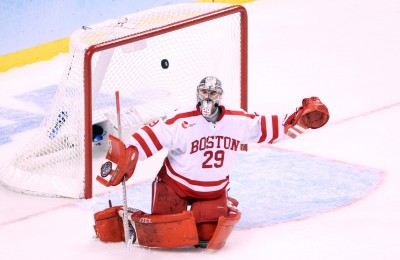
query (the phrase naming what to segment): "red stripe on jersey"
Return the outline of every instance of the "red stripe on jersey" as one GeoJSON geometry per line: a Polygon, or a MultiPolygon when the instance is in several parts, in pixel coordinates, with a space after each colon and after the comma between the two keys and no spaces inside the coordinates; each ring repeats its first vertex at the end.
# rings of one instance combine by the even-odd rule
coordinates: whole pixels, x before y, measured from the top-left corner
{"type": "Polygon", "coordinates": [[[258,142],[259,143],[261,143],[265,141],[267,136],[266,121],[266,120],[265,116],[261,116],[261,130],[262,134],[258,142]]]}
{"type": "Polygon", "coordinates": [[[254,119],[256,115],[254,114],[250,114],[243,111],[230,110],[226,110],[223,106],[221,106],[222,110],[222,112],[220,116],[217,121],[219,121],[222,117],[222,115],[226,115],[243,116],[248,117],[252,119],[254,119]]]}
{"type": "Polygon", "coordinates": [[[174,175],[184,180],[192,185],[203,186],[203,187],[212,186],[217,186],[227,181],[229,181],[229,179],[228,175],[225,179],[217,181],[198,181],[189,179],[177,173],[172,167],[167,157],[165,160],[165,164],[169,171],[174,175]]]}
{"type": "Polygon", "coordinates": [[[147,157],[149,157],[153,155],[149,147],[143,138],[137,133],[135,133],[134,135],[133,133],[133,138],[136,139],[144,151],[147,157]]]}
{"type": "Polygon", "coordinates": [[[155,146],[158,151],[162,149],[163,147],[157,137],[153,131],[149,126],[146,126],[142,128],[148,135],[154,144],[155,146]]]}
{"type": "Polygon", "coordinates": [[[272,123],[273,131],[273,135],[272,139],[267,143],[271,143],[270,144],[279,137],[279,133],[278,118],[275,114],[273,117],[272,115],[272,123]]]}
{"type": "Polygon", "coordinates": [[[178,120],[184,118],[186,118],[200,115],[199,111],[195,110],[193,111],[187,112],[178,114],[174,116],[175,117],[169,119],[164,122],[169,125],[170,125],[174,123],[178,120]]]}

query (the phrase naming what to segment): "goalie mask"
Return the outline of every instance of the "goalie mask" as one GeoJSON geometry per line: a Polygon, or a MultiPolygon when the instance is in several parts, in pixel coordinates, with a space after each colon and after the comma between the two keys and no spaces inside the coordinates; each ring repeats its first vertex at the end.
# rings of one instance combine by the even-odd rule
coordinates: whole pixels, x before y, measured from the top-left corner
{"type": "Polygon", "coordinates": [[[200,107],[200,111],[205,118],[210,118],[216,111],[219,105],[222,98],[223,91],[221,81],[215,77],[211,76],[201,79],[201,81],[197,88],[197,101],[200,107]]]}

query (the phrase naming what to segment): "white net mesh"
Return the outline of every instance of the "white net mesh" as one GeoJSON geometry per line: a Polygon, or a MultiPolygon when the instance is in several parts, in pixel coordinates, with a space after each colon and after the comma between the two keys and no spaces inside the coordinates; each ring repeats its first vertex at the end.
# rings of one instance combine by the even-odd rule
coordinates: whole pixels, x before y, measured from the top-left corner
{"type": "Polygon", "coordinates": [[[224,89],[224,98],[222,103],[237,106],[241,105],[241,78],[243,72],[241,66],[241,14],[237,12],[188,26],[179,26],[196,17],[206,17],[231,7],[227,4],[217,4],[197,3],[166,6],[89,26],[77,31],[71,36],[69,57],[67,67],[62,78],[51,109],[33,139],[15,159],[5,165],[0,174],[0,182],[18,191],[44,195],[80,198],[87,197],[85,186],[85,164],[92,163],[85,160],[85,121],[90,119],[85,115],[85,103],[90,97],[85,96],[84,77],[84,65],[85,53],[91,46],[100,44],[104,47],[102,51],[95,51],[91,61],[91,79],[92,109],[86,113],[91,115],[93,124],[100,126],[104,131],[102,141],[92,143],[94,157],[104,158],[107,135],[111,133],[116,135],[115,91],[119,90],[121,98],[121,114],[123,139],[145,124],[162,116],[180,106],[196,102],[196,87],[203,77],[213,75],[220,79],[224,89]],[[144,33],[159,30],[164,33],[138,40],[127,40],[144,33]]]}

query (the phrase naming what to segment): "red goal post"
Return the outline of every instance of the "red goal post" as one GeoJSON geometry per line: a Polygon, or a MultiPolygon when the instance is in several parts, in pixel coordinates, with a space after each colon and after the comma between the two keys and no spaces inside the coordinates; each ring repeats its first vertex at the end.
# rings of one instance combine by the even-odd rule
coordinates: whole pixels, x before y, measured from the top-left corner
{"type": "Polygon", "coordinates": [[[98,161],[103,162],[108,140],[107,135],[115,131],[115,104],[114,94],[117,89],[121,96],[121,118],[123,123],[122,130],[127,135],[144,125],[174,109],[178,106],[195,102],[195,93],[197,85],[203,77],[213,75],[218,77],[222,82],[224,89],[223,103],[247,109],[248,51],[247,13],[244,7],[239,5],[204,3],[193,3],[164,6],[144,11],[85,27],[77,31],[71,36],[70,52],[67,66],[54,99],[52,107],[31,143],[6,166],[4,173],[0,173],[0,183],[16,191],[39,195],[81,198],[91,198],[93,194],[94,177],[98,174],[98,161]]]}

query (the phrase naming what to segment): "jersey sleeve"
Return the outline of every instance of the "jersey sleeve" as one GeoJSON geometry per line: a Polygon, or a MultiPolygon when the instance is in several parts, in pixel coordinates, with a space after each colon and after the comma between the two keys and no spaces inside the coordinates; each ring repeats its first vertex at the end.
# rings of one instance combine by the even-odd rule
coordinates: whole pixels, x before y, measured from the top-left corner
{"type": "Polygon", "coordinates": [[[248,119],[247,122],[248,123],[247,128],[248,133],[245,142],[250,143],[270,143],[268,144],[276,143],[283,140],[287,138],[287,136],[284,132],[284,128],[283,123],[285,116],[271,115],[259,115],[255,114],[255,116],[248,119]]]}
{"type": "Polygon", "coordinates": [[[156,153],[162,149],[170,143],[172,143],[172,136],[168,128],[163,121],[160,119],[143,127],[133,134],[128,140],[126,144],[127,146],[132,145],[138,148],[139,156],[139,160],[144,160],[152,156],[156,153]]]}
{"type": "MultiPolygon", "coordinates": [[[[168,123],[168,119],[171,117],[167,117],[162,119],[157,120],[150,124],[145,126],[140,129],[130,137],[126,144],[127,145],[132,145],[138,147],[139,156],[139,160],[144,160],[150,157],[162,149],[165,148],[169,150],[177,150],[184,149],[184,138],[181,137],[181,133],[178,128],[178,124],[174,124],[168,123]]],[[[174,114],[170,115],[174,117],[174,114]]]]}

